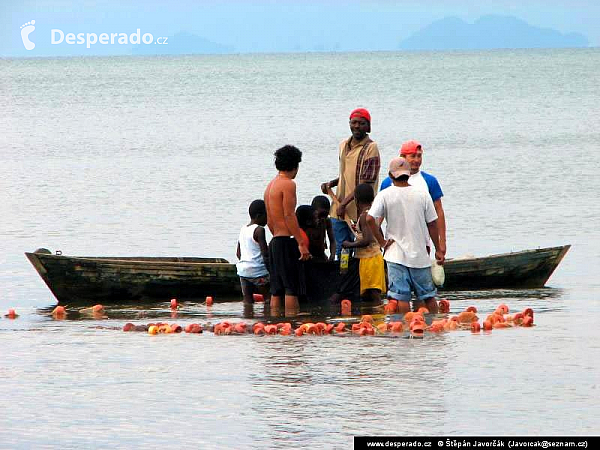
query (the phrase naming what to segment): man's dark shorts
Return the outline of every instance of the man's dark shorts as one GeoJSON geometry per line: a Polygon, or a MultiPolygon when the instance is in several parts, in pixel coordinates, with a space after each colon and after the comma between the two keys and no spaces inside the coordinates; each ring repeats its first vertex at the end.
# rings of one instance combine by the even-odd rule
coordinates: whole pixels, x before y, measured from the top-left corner
{"type": "Polygon", "coordinates": [[[305,294],[305,284],[304,267],[300,260],[300,254],[296,240],[294,238],[282,236],[272,238],[269,244],[271,293],[274,296],[280,296],[287,295],[300,296],[305,294]]]}
{"type": "Polygon", "coordinates": [[[269,292],[269,275],[264,275],[266,276],[255,278],[240,277],[240,282],[243,296],[245,301],[248,301],[252,298],[253,294],[264,293],[269,292]]]}

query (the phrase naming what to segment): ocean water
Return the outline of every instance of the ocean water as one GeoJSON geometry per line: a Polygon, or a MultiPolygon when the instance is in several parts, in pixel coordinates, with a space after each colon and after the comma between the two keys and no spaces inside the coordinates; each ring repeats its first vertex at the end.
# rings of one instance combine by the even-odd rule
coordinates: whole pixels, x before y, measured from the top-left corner
{"type": "MultiPolygon", "coordinates": [[[[600,53],[599,49],[425,53],[377,53],[27,59],[0,59],[0,217],[0,312],[13,308],[21,315],[16,321],[0,317],[0,387],[6,405],[0,417],[0,448],[122,448],[138,444],[151,449],[173,444],[201,448],[349,448],[355,435],[592,435],[600,430],[599,234],[600,102],[600,53]],[[68,321],[53,321],[48,313],[57,302],[22,253],[41,247],[71,255],[215,256],[234,260],[238,229],[247,222],[247,207],[275,173],[272,152],[288,142],[304,151],[297,182],[299,205],[319,194],[319,184],[337,175],[337,143],[348,135],[347,114],[357,106],[367,107],[373,116],[371,137],[378,142],[385,166],[405,139],[419,139],[425,148],[423,169],[437,176],[442,186],[448,227],[448,257],[490,254],[566,244],[573,246],[544,289],[447,293],[453,313],[475,304],[483,317],[505,302],[513,311],[534,308],[536,328],[495,330],[490,335],[453,332],[417,340],[373,338],[216,337],[211,334],[158,336],[117,331],[127,321],[171,320],[168,304],[108,306],[106,320],[92,320],[70,309],[68,321]]],[[[180,324],[242,318],[242,302],[216,303],[210,311],[200,304],[184,304],[177,319],[180,324]]],[[[302,312],[327,320],[332,312],[304,307],[302,312]]],[[[256,305],[252,321],[263,319],[262,305],[256,305]]]]}

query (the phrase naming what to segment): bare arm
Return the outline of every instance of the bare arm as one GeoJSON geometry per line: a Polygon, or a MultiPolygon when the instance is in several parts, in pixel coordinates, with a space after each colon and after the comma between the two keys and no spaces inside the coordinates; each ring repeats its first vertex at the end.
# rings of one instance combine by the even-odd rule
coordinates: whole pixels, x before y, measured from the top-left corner
{"type": "Polygon", "coordinates": [[[432,240],[436,250],[435,255],[436,260],[440,265],[444,265],[445,256],[443,252],[439,248],[439,234],[438,221],[437,219],[433,221],[428,223],[427,222],[427,226],[431,240],[432,240]]]}
{"type": "MultiPolygon", "coordinates": [[[[443,207],[441,198],[434,202],[434,206],[438,217],[439,244],[439,249],[445,256],[446,252],[446,226],[445,215],[443,207]]],[[[436,245],[436,249],[438,248],[436,245]]]]}
{"type": "Polygon", "coordinates": [[[237,246],[236,255],[239,261],[241,259],[241,255],[240,244],[238,240],[237,246]]]}
{"type": "Polygon", "coordinates": [[[296,193],[296,186],[294,182],[290,180],[282,190],[283,196],[283,210],[284,220],[288,230],[297,241],[299,250],[301,254],[300,260],[305,260],[309,258],[310,254],[306,245],[302,239],[299,226],[295,212],[295,208],[297,200],[296,193]]]}
{"type": "Polygon", "coordinates": [[[366,222],[373,236],[377,241],[382,248],[386,248],[387,243],[382,233],[377,219],[374,217],[367,214],[366,217],[366,222]]]}
{"type": "Polygon", "coordinates": [[[254,231],[253,235],[254,241],[258,242],[263,260],[266,266],[269,267],[269,255],[268,246],[266,241],[266,237],[265,230],[262,226],[258,226],[254,231]]]}
{"type": "Polygon", "coordinates": [[[375,238],[372,232],[370,227],[366,223],[366,218],[367,214],[360,215],[359,222],[360,228],[362,232],[362,238],[353,242],[349,241],[344,241],[342,245],[345,248],[363,248],[369,246],[373,242],[375,238]]]}
{"type": "MultiPolygon", "coordinates": [[[[342,200],[341,200],[337,210],[338,217],[342,220],[344,219],[346,209],[348,204],[355,200],[354,199],[355,189],[354,189],[342,200]]],[[[363,182],[372,185],[375,183],[369,182],[363,182]]]]}
{"type": "MultiPolygon", "coordinates": [[[[269,210],[270,212],[270,191],[273,181],[270,182],[265,191],[263,199],[265,203],[267,213],[269,210]]],[[[273,221],[271,217],[271,214],[267,214],[267,225],[273,236],[274,234],[274,228],[273,221]]]]}
{"type": "Polygon", "coordinates": [[[332,180],[321,184],[321,190],[323,193],[323,194],[327,195],[327,191],[328,187],[329,189],[338,185],[339,183],[339,177],[337,178],[332,180]]]}
{"type": "Polygon", "coordinates": [[[329,259],[332,260],[335,258],[337,247],[336,241],[331,220],[328,217],[326,221],[327,236],[329,241],[329,245],[330,255],[329,259]]]}

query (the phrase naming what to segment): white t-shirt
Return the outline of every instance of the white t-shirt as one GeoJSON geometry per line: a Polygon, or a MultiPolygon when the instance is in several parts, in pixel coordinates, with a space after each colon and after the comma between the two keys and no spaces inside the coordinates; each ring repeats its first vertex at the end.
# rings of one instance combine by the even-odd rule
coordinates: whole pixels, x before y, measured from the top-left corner
{"type": "Polygon", "coordinates": [[[429,194],[429,188],[426,181],[423,176],[420,170],[419,172],[410,175],[408,182],[411,186],[414,186],[419,188],[423,191],[429,194]]]}
{"type": "Polygon", "coordinates": [[[385,261],[401,264],[407,267],[416,268],[431,267],[431,262],[425,244],[429,235],[427,225],[438,218],[430,194],[415,186],[399,187],[393,185],[378,193],[369,211],[369,215],[373,217],[383,217],[386,222],[386,234],[388,239],[393,239],[394,243],[388,248],[384,256],[385,261]]]}
{"type": "MultiPolygon", "coordinates": [[[[421,171],[410,175],[408,182],[411,186],[414,186],[418,188],[422,191],[430,195],[429,188],[425,179],[423,176],[421,171]]],[[[432,240],[428,233],[426,235],[426,245],[433,249],[434,247],[432,240]]]]}
{"type": "Polygon", "coordinates": [[[253,225],[243,226],[240,231],[238,242],[240,247],[240,260],[236,265],[238,275],[243,277],[252,278],[259,278],[268,274],[261,252],[260,245],[254,239],[254,232],[258,225],[254,223],[253,225]]]}

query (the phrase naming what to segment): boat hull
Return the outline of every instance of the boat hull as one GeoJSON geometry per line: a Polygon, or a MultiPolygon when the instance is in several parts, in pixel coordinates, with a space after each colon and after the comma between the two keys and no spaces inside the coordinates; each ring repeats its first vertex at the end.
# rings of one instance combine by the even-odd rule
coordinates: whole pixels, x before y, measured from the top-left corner
{"type": "Polygon", "coordinates": [[[570,248],[570,245],[495,255],[478,258],[457,259],[449,260],[445,266],[446,279],[443,290],[470,290],[504,288],[539,288],[544,286],[558,265],[562,260],[570,248]]]}
{"type": "MultiPolygon", "coordinates": [[[[109,303],[167,301],[171,298],[186,300],[203,300],[208,295],[230,300],[240,300],[241,292],[235,265],[218,258],[104,257],[74,257],[35,252],[25,254],[60,303],[109,303]]],[[[440,290],[469,290],[503,288],[542,288],[571,246],[564,246],[473,258],[448,260],[445,266],[445,286],[440,290]]],[[[338,264],[334,262],[315,263],[306,264],[307,280],[307,300],[312,302],[326,300],[335,292],[340,281],[338,264]]]]}
{"type": "Polygon", "coordinates": [[[235,266],[222,259],[196,258],[149,258],[145,257],[111,258],[73,257],[32,253],[25,253],[54,295],[60,303],[118,303],[134,301],[140,302],[162,300],[167,302],[170,298],[203,300],[208,295],[239,295],[241,292],[235,266]]]}

